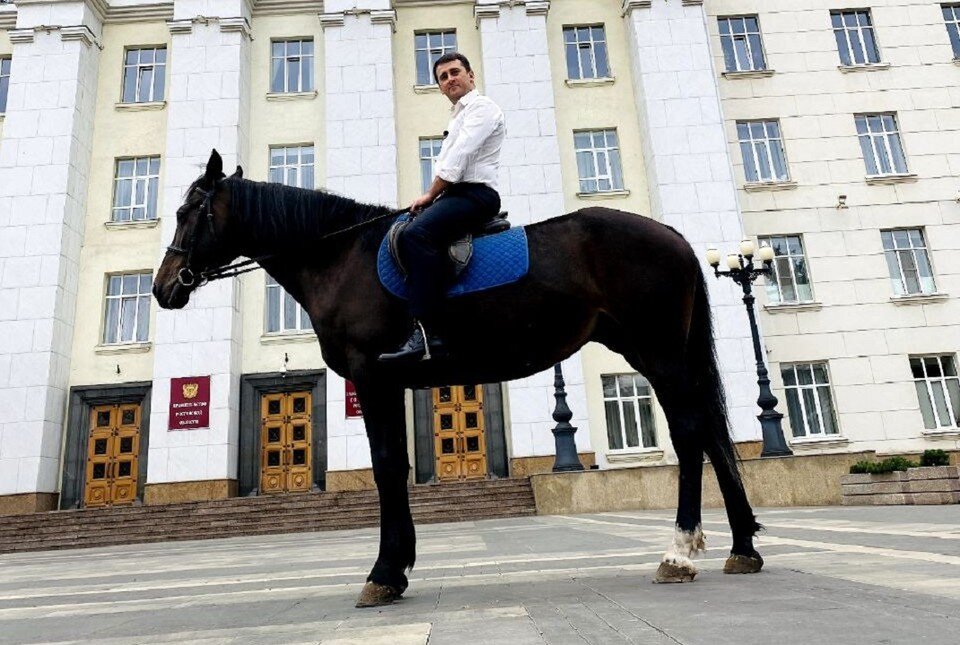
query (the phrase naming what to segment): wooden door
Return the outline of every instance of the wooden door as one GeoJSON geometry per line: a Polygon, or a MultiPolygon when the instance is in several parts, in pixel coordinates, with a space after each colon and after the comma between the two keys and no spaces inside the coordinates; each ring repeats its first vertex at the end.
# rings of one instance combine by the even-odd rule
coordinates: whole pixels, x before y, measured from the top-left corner
{"type": "Polygon", "coordinates": [[[312,401],[310,391],[267,394],[261,400],[262,419],[261,426],[261,493],[275,493],[309,491],[312,486],[312,421],[311,417],[312,401]]]}
{"type": "Polygon", "coordinates": [[[484,427],[482,386],[478,385],[441,387],[433,390],[433,412],[437,479],[441,481],[457,481],[486,478],[487,466],[484,427]]]}
{"type": "Polygon", "coordinates": [[[133,503],[136,499],[140,440],[141,406],[135,403],[94,406],[91,410],[90,435],[88,443],[84,505],[88,507],[106,506],[133,503]]]}

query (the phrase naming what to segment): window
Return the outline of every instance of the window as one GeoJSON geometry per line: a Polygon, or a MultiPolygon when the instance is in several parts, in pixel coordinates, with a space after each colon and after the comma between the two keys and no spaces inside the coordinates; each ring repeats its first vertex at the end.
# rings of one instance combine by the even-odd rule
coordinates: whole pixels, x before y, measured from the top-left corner
{"type": "Polygon", "coordinates": [[[166,47],[156,47],[154,48],[136,48],[127,50],[124,66],[122,103],[158,102],[164,100],[166,53],[166,47]]]}
{"type": "Polygon", "coordinates": [[[960,60],[960,4],[949,5],[945,4],[941,6],[949,37],[953,50],[954,59],[960,60]]]}
{"type": "Polygon", "coordinates": [[[752,122],[737,122],[737,128],[744,165],[746,182],[766,182],[789,181],[789,175],[778,121],[754,121],[752,122]]]}
{"type": "Polygon", "coordinates": [[[6,110],[7,98],[9,90],[10,76],[11,58],[7,57],[5,58],[0,58],[0,114],[5,113],[6,110]]]}
{"type": "Polygon", "coordinates": [[[812,437],[839,434],[830,388],[826,363],[784,365],[780,368],[786,392],[787,402],[793,437],[812,437]]]}
{"type": "Polygon", "coordinates": [[[160,157],[155,156],[127,159],[117,159],[116,166],[112,221],[117,222],[139,221],[156,219],[160,157]]]}
{"type": "Polygon", "coordinates": [[[842,10],[840,11],[831,11],[831,19],[842,65],[860,65],[880,62],[880,57],[869,10],[842,10]]]}
{"type": "Polygon", "coordinates": [[[931,356],[910,357],[910,362],[925,428],[929,430],[935,430],[943,428],[955,428],[960,426],[960,386],[953,355],[931,356]]]}
{"type": "Polygon", "coordinates": [[[592,26],[564,27],[563,31],[566,55],[568,79],[609,78],[610,74],[604,25],[592,26]]]}
{"type": "Polygon", "coordinates": [[[440,152],[443,140],[442,136],[441,137],[421,138],[419,144],[419,150],[421,177],[421,187],[423,192],[426,192],[432,184],[435,174],[435,166],[436,160],[440,152]]]}
{"type": "Polygon", "coordinates": [[[302,40],[281,40],[272,42],[271,71],[271,92],[278,93],[286,93],[309,92],[314,90],[313,66],[314,56],[313,50],[314,44],[312,38],[302,40]]]}
{"type": "Polygon", "coordinates": [[[773,277],[766,279],[766,289],[769,302],[775,304],[809,302],[813,300],[812,290],[807,268],[807,264],[800,236],[787,235],[764,237],[759,238],[761,245],[767,244],[774,250],[773,277]]]}
{"type": "Polygon", "coordinates": [[[921,229],[881,230],[881,235],[892,288],[897,296],[936,292],[935,283],[923,234],[921,229]]]}
{"type": "Polygon", "coordinates": [[[140,342],[146,342],[148,338],[152,276],[150,272],[108,276],[103,344],[116,344],[140,342]]]}
{"type": "Polygon", "coordinates": [[[623,183],[620,154],[616,129],[574,132],[574,137],[581,193],[597,193],[623,190],[623,183]]]}
{"type": "Polygon", "coordinates": [[[896,174],[904,174],[908,172],[895,115],[891,114],[875,114],[871,115],[859,115],[855,117],[857,131],[866,166],[868,176],[878,176],[896,174]]]}
{"type": "Polygon", "coordinates": [[[657,448],[657,443],[652,406],[651,385],[641,374],[601,375],[609,450],[618,450],[634,448],[657,448]]]}
{"type": "Polygon", "coordinates": [[[456,51],[456,33],[453,29],[446,31],[424,32],[415,34],[415,58],[417,79],[416,84],[422,86],[431,85],[436,82],[433,73],[433,64],[444,54],[456,51]]]}
{"type": "Polygon", "coordinates": [[[309,317],[298,302],[277,283],[269,274],[266,281],[266,333],[295,333],[312,331],[312,326],[309,317]]]}
{"type": "Polygon", "coordinates": [[[270,148],[270,161],[268,177],[268,182],[279,183],[289,186],[314,190],[314,145],[305,145],[303,146],[278,146],[270,148]]]}
{"type": "Polygon", "coordinates": [[[718,19],[721,43],[724,55],[726,71],[731,72],[756,71],[765,70],[766,66],[757,15],[738,17],[722,17],[718,19]]]}

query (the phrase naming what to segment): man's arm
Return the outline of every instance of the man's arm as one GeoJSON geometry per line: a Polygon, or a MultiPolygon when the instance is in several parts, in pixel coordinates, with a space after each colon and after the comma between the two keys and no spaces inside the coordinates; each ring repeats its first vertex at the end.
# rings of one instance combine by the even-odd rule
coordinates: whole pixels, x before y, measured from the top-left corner
{"type": "Polygon", "coordinates": [[[430,205],[452,182],[447,181],[437,176],[433,181],[427,192],[414,200],[410,205],[409,209],[413,212],[418,212],[423,208],[430,205]]]}

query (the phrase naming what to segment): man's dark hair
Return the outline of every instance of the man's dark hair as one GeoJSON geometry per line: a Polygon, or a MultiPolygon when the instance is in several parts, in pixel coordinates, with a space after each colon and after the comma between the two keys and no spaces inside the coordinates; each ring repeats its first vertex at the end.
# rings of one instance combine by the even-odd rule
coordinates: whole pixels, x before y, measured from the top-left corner
{"type": "Polygon", "coordinates": [[[467,58],[462,54],[458,52],[450,52],[443,55],[434,62],[433,69],[433,76],[439,85],[439,82],[436,77],[436,70],[439,65],[457,61],[461,62],[467,72],[472,72],[471,66],[467,58]]]}

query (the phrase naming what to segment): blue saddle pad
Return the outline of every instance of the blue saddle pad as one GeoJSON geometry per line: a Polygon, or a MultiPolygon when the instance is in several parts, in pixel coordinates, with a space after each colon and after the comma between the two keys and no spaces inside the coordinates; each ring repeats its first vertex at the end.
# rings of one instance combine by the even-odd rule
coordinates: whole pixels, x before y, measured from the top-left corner
{"type": "MultiPolygon", "coordinates": [[[[465,270],[460,274],[456,282],[447,291],[448,297],[472,293],[515,282],[527,274],[529,267],[529,254],[526,234],[524,227],[515,227],[501,233],[486,236],[473,240],[473,255],[465,270]]],[[[378,274],[381,282],[390,293],[407,300],[409,292],[405,277],[397,266],[388,249],[388,242],[385,236],[378,253],[378,274]]]]}

